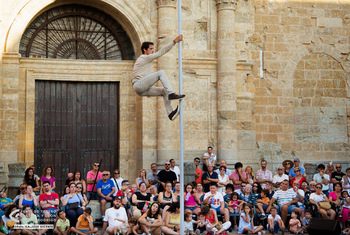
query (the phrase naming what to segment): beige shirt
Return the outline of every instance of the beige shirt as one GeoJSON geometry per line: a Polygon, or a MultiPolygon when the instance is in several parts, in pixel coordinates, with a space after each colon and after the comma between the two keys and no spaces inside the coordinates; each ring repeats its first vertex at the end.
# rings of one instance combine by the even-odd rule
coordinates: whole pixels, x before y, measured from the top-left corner
{"type": "Polygon", "coordinates": [[[149,55],[143,54],[137,59],[134,65],[132,78],[133,76],[132,83],[133,83],[142,78],[150,74],[151,74],[152,68],[152,61],[160,57],[166,53],[171,50],[175,43],[172,41],[164,47],[157,52],[149,55]]]}

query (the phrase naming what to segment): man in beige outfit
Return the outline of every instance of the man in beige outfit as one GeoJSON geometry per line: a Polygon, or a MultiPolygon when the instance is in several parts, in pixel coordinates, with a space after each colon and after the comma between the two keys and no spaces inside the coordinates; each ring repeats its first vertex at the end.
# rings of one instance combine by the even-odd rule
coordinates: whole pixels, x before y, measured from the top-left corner
{"type": "Polygon", "coordinates": [[[179,114],[179,109],[178,107],[173,111],[170,100],[177,99],[181,99],[185,97],[185,95],[181,95],[175,94],[174,90],[168,78],[163,70],[158,71],[154,73],[151,73],[153,60],[158,58],[170,51],[175,44],[181,41],[183,37],[182,35],[178,35],[172,42],[168,44],[160,50],[154,54],[154,46],[152,42],[143,42],[141,48],[143,54],[137,59],[134,65],[132,82],[133,88],[138,95],[143,96],[163,96],[165,106],[169,119],[173,121],[179,114]],[[157,87],[153,85],[159,81],[162,83],[163,87],[157,87]]]}

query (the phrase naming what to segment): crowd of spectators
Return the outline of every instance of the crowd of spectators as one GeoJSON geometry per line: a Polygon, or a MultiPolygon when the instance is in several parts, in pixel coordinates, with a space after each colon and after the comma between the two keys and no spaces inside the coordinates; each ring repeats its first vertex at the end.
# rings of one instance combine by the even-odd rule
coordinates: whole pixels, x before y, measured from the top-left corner
{"type": "MultiPolygon", "coordinates": [[[[113,175],[107,170],[100,171],[99,163],[95,162],[85,178],[80,171],[69,173],[61,197],[55,191],[57,186],[53,166],[46,166],[41,177],[35,174],[35,166],[31,166],[27,169],[18,194],[14,199],[7,198],[6,192],[0,191],[0,234],[57,234],[66,235],[70,233],[85,234],[102,233],[115,234],[180,234],[180,168],[176,166],[175,159],[164,162],[164,169],[158,170],[157,163],[152,163],[148,174],[146,169],[140,169],[137,178],[133,180],[122,179],[119,169],[112,171],[113,175]],[[101,218],[92,217],[93,212],[89,206],[92,200],[99,201],[101,218]],[[39,227],[16,227],[16,225],[35,225],[43,224],[54,224],[54,229],[46,229],[39,227]],[[102,223],[102,229],[98,229],[94,224],[99,219],[102,223]],[[106,209],[110,202],[111,207],[106,209]]],[[[339,220],[345,233],[350,234],[348,227],[350,208],[350,167],[343,173],[341,164],[318,164],[317,169],[318,173],[312,176],[312,181],[307,182],[305,169],[301,165],[300,159],[286,160],[277,167],[277,172],[270,172],[267,160],[261,160],[259,170],[249,166],[245,166],[240,162],[236,162],[232,170],[228,169],[226,160],[216,163],[217,159],[212,147],[208,147],[208,151],[200,158],[194,158],[195,171],[193,175],[193,182],[186,184],[184,189],[185,209],[185,223],[186,234],[224,234],[230,231],[241,233],[257,233],[265,229],[270,232],[289,231],[293,233],[301,233],[306,232],[312,216],[333,220],[339,220]]]]}

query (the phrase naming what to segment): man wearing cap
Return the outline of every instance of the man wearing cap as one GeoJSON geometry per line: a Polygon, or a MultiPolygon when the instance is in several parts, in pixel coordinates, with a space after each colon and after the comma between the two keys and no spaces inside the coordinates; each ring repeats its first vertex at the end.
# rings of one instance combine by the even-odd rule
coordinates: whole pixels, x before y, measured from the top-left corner
{"type": "Polygon", "coordinates": [[[304,168],[300,166],[300,160],[299,158],[295,158],[294,161],[294,165],[290,170],[289,174],[292,178],[296,177],[296,175],[294,171],[295,166],[296,167],[299,167],[301,171],[302,176],[306,177],[305,176],[305,170],[304,168]]]}
{"type": "Polygon", "coordinates": [[[280,185],[283,180],[288,180],[289,182],[289,176],[285,174],[284,173],[284,168],[282,166],[278,166],[278,174],[274,175],[273,180],[273,186],[277,189],[281,188],[280,187],[280,185]]]}
{"type": "Polygon", "coordinates": [[[113,202],[113,207],[106,210],[105,216],[103,220],[104,221],[101,233],[99,234],[103,235],[107,228],[107,231],[109,235],[113,235],[117,233],[125,234],[127,232],[128,228],[128,219],[127,214],[124,207],[122,207],[122,198],[118,195],[113,202]]]}

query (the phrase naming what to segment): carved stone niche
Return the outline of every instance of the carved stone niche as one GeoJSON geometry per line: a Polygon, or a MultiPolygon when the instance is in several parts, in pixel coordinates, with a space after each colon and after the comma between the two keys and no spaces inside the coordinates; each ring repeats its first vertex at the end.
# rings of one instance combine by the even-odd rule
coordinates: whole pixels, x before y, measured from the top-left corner
{"type": "Polygon", "coordinates": [[[230,10],[234,10],[236,5],[236,0],[216,0],[217,10],[225,10],[223,9],[230,10]]]}
{"type": "Polygon", "coordinates": [[[157,6],[160,7],[176,7],[177,0],[157,0],[157,6]]]}
{"type": "Polygon", "coordinates": [[[14,198],[17,194],[17,192],[20,186],[23,182],[24,177],[26,168],[26,164],[24,163],[11,163],[13,164],[8,164],[9,173],[8,176],[8,192],[7,194],[9,198],[14,198]]]}

